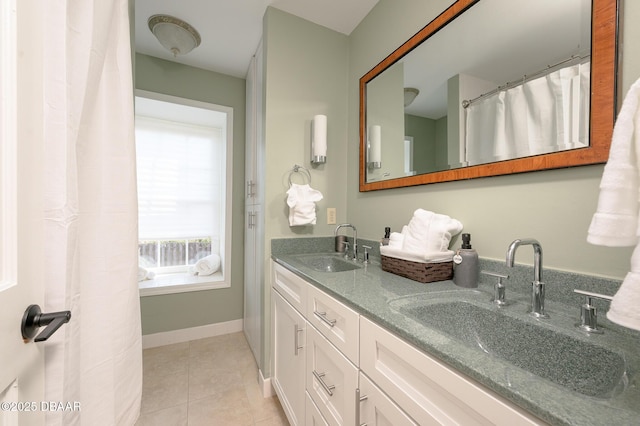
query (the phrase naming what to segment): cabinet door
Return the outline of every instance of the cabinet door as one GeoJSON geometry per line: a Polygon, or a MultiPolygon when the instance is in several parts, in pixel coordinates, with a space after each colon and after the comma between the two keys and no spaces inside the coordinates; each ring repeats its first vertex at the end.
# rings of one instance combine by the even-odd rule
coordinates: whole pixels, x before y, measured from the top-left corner
{"type": "Polygon", "coordinates": [[[264,283],[264,278],[262,254],[261,221],[261,205],[247,206],[245,214],[245,251],[244,274],[244,304],[243,327],[246,338],[257,362],[260,363],[262,346],[261,341],[261,320],[262,314],[261,305],[262,301],[260,297],[264,283]]]}
{"type": "Polygon", "coordinates": [[[369,426],[417,426],[417,424],[373,383],[364,375],[360,372],[360,390],[358,399],[356,402],[359,406],[359,418],[357,424],[360,425],[365,424],[369,426]]]}
{"type": "Polygon", "coordinates": [[[246,78],[246,113],[245,120],[246,124],[245,135],[246,142],[245,147],[245,204],[262,204],[264,199],[264,132],[263,94],[263,62],[262,43],[260,42],[257,51],[250,61],[249,68],[246,78]]]}
{"type": "Polygon", "coordinates": [[[305,392],[305,319],[285,300],[277,292],[272,290],[273,322],[273,337],[274,353],[272,382],[281,404],[289,420],[292,425],[303,425],[305,420],[305,402],[304,398],[305,392]]]}
{"type": "Polygon", "coordinates": [[[359,314],[350,308],[320,290],[313,285],[309,285],[307,292],[307,311],[306,316],[309,322],[355,364],[358,365],[359,361],[359,314]]]}
{"type": "Polygon", "coordinates": [[[357,368],[313,327],[309,326],[307,330],[307,348],[306,387],[307,391],[329,425],[353,425],[355,421],[355,392],[357,387],[358,377],[357,368]]]}

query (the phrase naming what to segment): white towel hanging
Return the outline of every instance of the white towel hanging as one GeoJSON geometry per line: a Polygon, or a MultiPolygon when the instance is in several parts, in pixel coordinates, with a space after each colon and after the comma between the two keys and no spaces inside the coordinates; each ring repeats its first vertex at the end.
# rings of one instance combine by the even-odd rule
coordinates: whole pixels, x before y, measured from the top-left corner
{"type": "Polygon", "coordinates": [[[636,330],[640,330],[640,311],[637,306],[640,301],[640,246],[637,239],[640,234],[639,200],[640,190],[640,78],[631,87],[625,98],[614,128],[609,158],[603,172],[597,209],[594,215],[588,232],[587,241],[592,244],[608,246],[636,246],[631,259],[631,268],[611,302],[607,317],[611,321],[636,330]]]}
{"type": "Polygon", "coordinates": [[[287,192],[287,204],[289,207],[289,226],[295,226],[312,225],[316,224],[316,202],[322,200],[323,196],[321,192],[312,188],[307,183],[303,185],[292,183],[290,188],[287,192]]]}

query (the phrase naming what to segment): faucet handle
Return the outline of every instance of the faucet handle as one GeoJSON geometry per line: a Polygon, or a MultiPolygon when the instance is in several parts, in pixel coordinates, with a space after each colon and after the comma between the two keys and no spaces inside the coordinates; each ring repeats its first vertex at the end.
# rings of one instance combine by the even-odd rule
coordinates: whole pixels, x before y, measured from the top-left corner
{"type": "Polygon", "coordinates": [[[344,246],[344,257],[346,258],[350,255],[348,254],[350,243],[347,241],[343,241],[342,243],[344,246]]]}
{"type": "Polygon", "coordinates": [[[597,327],[597,308],[592,303],[593,298],[610,301],[613,300],[611,296],[586,291],[582,290],[574,289],[575,293],[582,295],[586,297],[585,302],[581,307],[581,324],[577,327],[590,333],[596,333],[600,334],[604,332],[597,327]]]}
{"type": "Polygon", "coordinates": [[[486,271],[482,270],[481,273],[485,275],[491,276],[497,278],[497,282],[494,285],[494,298],[492,302],[499,306],[503,306],[507,304],[506,297],[506,286],[502,282],[503,279],[507,279],[510,277],[507,275],[499,274],[494,272],[486,271]]]}

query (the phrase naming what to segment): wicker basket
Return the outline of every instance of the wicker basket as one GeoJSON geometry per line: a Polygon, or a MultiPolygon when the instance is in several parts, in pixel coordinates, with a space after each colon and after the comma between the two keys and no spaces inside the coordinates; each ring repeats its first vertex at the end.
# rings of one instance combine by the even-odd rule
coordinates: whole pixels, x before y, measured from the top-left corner
{"type": "Polygon", "coordinates": [[[381,255],[381,265],[383,270],[398,275],[423,283],[448,280],[453,278],[453,261],[446,262],[428,263],[415,262],[381,255]]]}

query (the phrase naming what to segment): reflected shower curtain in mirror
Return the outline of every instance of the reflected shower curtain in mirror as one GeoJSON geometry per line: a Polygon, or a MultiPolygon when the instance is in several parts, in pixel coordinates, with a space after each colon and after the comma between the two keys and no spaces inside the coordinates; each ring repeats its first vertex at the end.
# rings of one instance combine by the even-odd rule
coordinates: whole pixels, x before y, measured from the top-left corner
{"type": "Polygon", "coordinates": [[[474,102],[465,109],[466,121],[466,159],[468,166],[588,146],[589,116],[589,94],[590,62],[566,67],[516,86],[479,99],[474,102]]]}
{"type": "Polygon", "coordinates": [[[142,384],[142,361],[140,309],[137,281],[137,210],[132,73],[128,10],[129,0],[52,0],[42,2],[45,40],[43,60],[44,121],[43,126],[46,143],[43,156],[44,172],[44,258],[32,260],[45,262],[45,313],[70,309],[73,318],[42,347],[45,352],[45,401],[80,403],[81,411],[47,411],[46,425],[133,425],[139,415],[142,384]]]}

